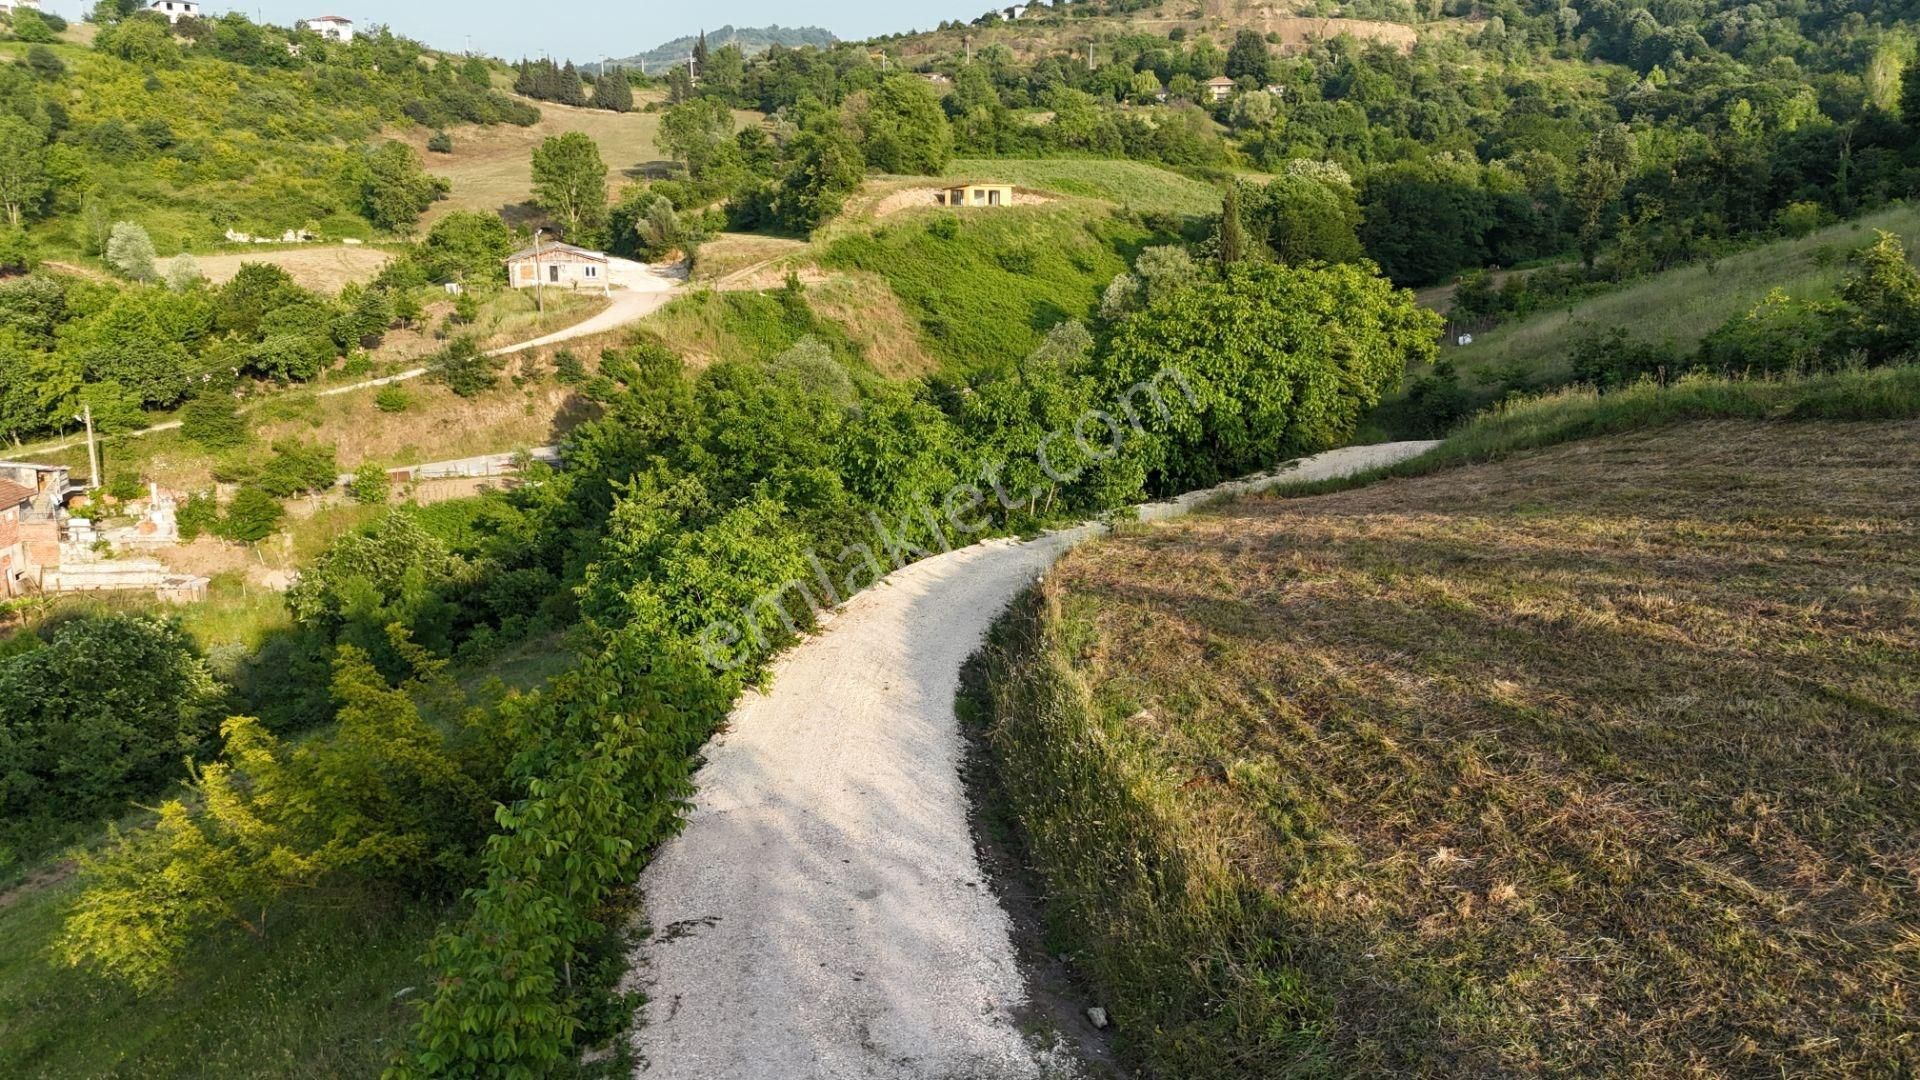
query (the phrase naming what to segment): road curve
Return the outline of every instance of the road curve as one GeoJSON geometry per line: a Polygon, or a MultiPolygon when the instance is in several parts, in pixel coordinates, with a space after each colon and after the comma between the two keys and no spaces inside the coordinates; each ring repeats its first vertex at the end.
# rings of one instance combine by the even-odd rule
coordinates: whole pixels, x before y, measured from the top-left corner
{"type": "MultiPolygon", "coordinates": [[[[1029,541],[994,541],[921,561],[857,597],[776,665],[766,691],[747,694],[708,749],[686,830],[662,848],[641,878],[652,937],[636,950],[633,978],[649,998],[633,1037],[638,1076],[690,1080],[773,1078],[928,1080],[1073,1076],[1068,1055],[1021,1032],[1017,1017],[1026,996],[1007,921],[976,860],[960,768],[963,746],[953,709],[961,668],[1014,597],[1067,550],[1102,530],[1084,526],[1029,541]]],[[[1333,451],[1223,490],[1230,493],[1345,475],[1415,456],[1434,443],[1400,443],[1333,451]]],[[[1187,512],[1218,490],[1142,509],[1152,521],[1187,512]]]]}

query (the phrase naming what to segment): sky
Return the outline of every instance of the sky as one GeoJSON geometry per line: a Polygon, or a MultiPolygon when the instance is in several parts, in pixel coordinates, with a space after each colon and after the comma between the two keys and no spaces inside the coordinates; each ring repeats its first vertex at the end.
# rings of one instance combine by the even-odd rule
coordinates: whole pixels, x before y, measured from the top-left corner
{"type": "MultiPolygon", "coordinates": [[[[484,0],[312,0],[203,0],[203,10],[216,15],[235,9],[279,26],[323,14],[337,14],[362,22],[384,22],[397,32],[444,50],[466,49],[468,34],[476,50],[508,59],[545,54],[584,62],[639,53],[674,38],[731,23],[737,26],[822,26],[845,39],[935,27],[943,19],[974,18],[999,0],[647,0],[553,4],[484,0]]],[[[93,6],[91,0],[50,0],[43,7],[75,19],[93,6]]]]}

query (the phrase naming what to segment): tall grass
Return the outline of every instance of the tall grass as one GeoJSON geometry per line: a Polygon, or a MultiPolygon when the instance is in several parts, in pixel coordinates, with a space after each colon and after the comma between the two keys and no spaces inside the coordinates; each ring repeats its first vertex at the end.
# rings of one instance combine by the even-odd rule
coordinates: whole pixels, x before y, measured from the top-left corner
{"type": "Polygon", "coordinates": [[[1324,1058],[1329,1011],[1287,957],[1285,920],[1265,889],[1232,863],[1219,839],[1194,825],[1192,785],[1169,771],[1127,721],[1106,714],[1074,664],[1075,645],[1097,632],[1063,610],[1063,594],[1050,583],[1023,597],[997,627],[982,658],[988,691],[986,736],[1009,818],[1018,822],[1027,861],[1050,892],[1046,912],[1051,947],[1071,956],[1077,973],[1100,991],[1123,1054],[1153,1076],[1275,1076],[1310,1069],[1324,1058]]]}
{"type": "Polygon", "coordinates": [[[1426,455],[1343,479],[1281,487],[1283,494],[1315,494],[1363,486],[1384,478],[1424,475],[1451,466],[1494,461],[1517,453],[1594,437],[1709,420],[1805,421],[1882,421],[1920,418],[1920,364],[1777,380],[1744,380],[1720,377],[1690,377],[1665,387],[1651,382],[1604,394],[1580,386],[1500,405],[1473,418],[1426,455]]]}
{"type": "Polygon", "coordinates": [[[1750,311],[1776,288],[1802,298],[1832,297],[1845,273],[1847,254],[1871,242],[1876,229],[1900,234],[1910,247],[1920,240],[1920,207],[1901,204],[1794,239],[1782,240],[1722,258],[1653,275],[1617,290],[1481,333],[1473,346],[1444,352],[1471,386],[1480,374],[1512,366],[1530,373],[1537,385],[1567,379],[1570,331],[1584,325],[1604,329],[1623,327],[1638,338],[1670,341],[1689,349],[1727,320],[1750,311]]]}

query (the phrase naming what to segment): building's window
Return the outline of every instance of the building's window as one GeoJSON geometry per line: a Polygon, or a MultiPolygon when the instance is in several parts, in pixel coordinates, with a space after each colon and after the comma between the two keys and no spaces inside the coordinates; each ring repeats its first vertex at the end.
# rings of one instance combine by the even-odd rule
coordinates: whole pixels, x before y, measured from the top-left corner
{"type": "Polygon", "coordinates": [[[588,278],[597,278],[598,270],[597,266],[589,265],[584,267],[584,276],[588,278]]]}
{"type": "Polygon", "coordinates": [[[549,281],[553,283],[558,283],[561,279],[561,267],[557,265],[549,266],[549,281]]]}

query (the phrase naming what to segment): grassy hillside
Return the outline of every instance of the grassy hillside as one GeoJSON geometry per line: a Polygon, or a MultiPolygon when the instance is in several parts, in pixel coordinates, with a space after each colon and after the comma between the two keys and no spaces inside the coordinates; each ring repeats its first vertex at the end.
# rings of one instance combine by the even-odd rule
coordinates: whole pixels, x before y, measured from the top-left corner
{"type": "Polygon", "coordinates": [[[1135,533],[1081,550],[1049,577],[1037,608],[1002,632],[991,743],[1051,895],[1056,931],[1101,994],[1131,1055],[1162,1075],[1902,1075],[1920,1067],[1905,1000],[1912,982],[1911,824],[1920,813],[1910,718],[1920,706],[1916,609],[1920,428],[1900,423],[1721,423],[1626,434],[1338,495],[1239,502],[1184,525],[1135,533]]]}
{"type": "Polygon", "coordinates": [[[406,1036],[414,1014],[408,1003],[426,987],[431,974],[420,962],[441,911],[362,895],[342,895],[279,913],[281,924],[264,943],[240,936],[209,942],[192,957],[180,982],[153,995],[141,995],[109,980],[61,965],[49,951],[77,889],[70,880],[0,894],[0,1054],[30,1075],[89,1077],[332,1077],[377,1075],[406,1036]]]}
{"type": "Polygon", "coordinates": [[[1070,202],[1034,207],[1014,207],[992,212],[909,216],[829,241],[819,261],[827,269],[861,271],[882,277],[917,324],[927,350],[943,364],[961,370],[1017,359],[1032,351],[1050,326],[1069,318],[1086,319],[1097,307],[1103,290],[1116,274],[1127,271],[1141,248],[1169,238],[1156,238],[1146,227],[1115,217],[1104,207],[1070,202]]]}
{"type": "Polygon", "coordinates": [[[1806,237],[1772,242],[1732,256],[1647,277],[1616,291],[1481,333],[1470,348],[1448,350],[1442,355],[1456,365],[1468,385],[1490,386],[1507,367],[1527,373],[1536,385],[1564,381],[1568,376],[1568,353],[1572,338],[1582,331],[1623,327],[1636,337],[1668,340],[1689,348],[1730,318],[1748,313],[1776,288],[1800,298],[1829,298],[1844,275],[1847,254],[1871,242],[1877,229],[1900,234],[1911,250],[1920,240],[1920,206],[1896,206],[1814,232],[1806,237]]]}
{"type": "Polygon", "coordinates": [[[49,136],[46,164],[54,187],[45,205],[28,208],[33,238],[49,254],[97,254],[97,238],[86,237],[88,214],[136,221],[150,232],[160,253],[209,248],[230,228],[261,235],[306,228],[329,237],[371,237],[377,231],[364,214],[357,165],[361,149],[390,125],[531,122],[537,114],[478,82],[481,71],[455,76],[455,62],[406,39],[371,35],[348,46],[307,41],[291,55],[286,30],[233,20],[197,44],[119,28],[76,27],[50,49],[61,69],[21,78],[30,45],[0,42],[12,110],[49,136]]]}
{"type": "Polygon", "coordinates": [[[959,159],[948,168],[948,178],[956,181],[996,181],[1066,195],[1101,200],[1142,213],[1167,213],[1185,216],[1218,215],[1223,197],[1219,187],[1154,165],[1129,161],[1058,159],[959,159]]]}
{"type": "MultiPolygon", "coordinates": [[[[529,127],[463,125],[449,130],[455,144],[452,153],[432,153],[425,148],[432,131],[416,127],[392,130],[421,153],[429,172],[447,179],[454,185],[449,198],[433,205],[422,219],[425,226],[458,209],[503,214],[511,221],[531,221],[540,215],[529,203],[532,197],[531,155],[546,138],[570,132],[582,132],[594,139],[608,168],[609,197],[635,179],[667,165],[655,145],[661,117],[658,112],[619,113],[554,104],[528,102],[539,109],[540,119],[529,127]]],[[[743,127],[763,122],[762,114],[736,110],[736,122],[743,127]]],[[[641,109],[665,95],[637,93],[636,103],[641,109]]]]}

